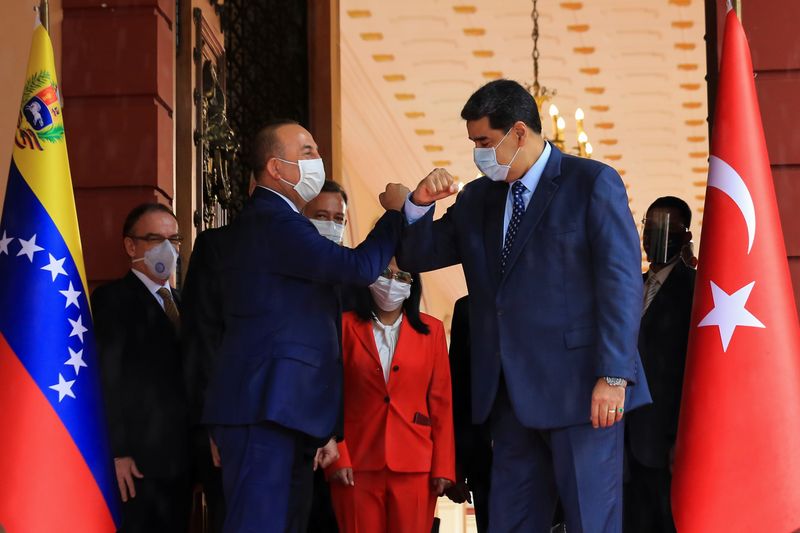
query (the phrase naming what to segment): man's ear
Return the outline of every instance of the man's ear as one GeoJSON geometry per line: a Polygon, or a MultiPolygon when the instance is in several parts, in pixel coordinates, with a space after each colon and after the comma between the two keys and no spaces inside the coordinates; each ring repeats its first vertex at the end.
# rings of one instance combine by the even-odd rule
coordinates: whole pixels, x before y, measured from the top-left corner
{"type": "Polygon", "coordinates": [[[687,244],[692,241],[693,235],[691,231],[686,231],[684,237],[684,244],[687,244]]]}
{"type": "Polygon", "coordinates": [[[526,125],[523,121],[518,121],[514,124],[513,129],[514,130],[513,134],[517,136],[517,143],[520,148],[527,139],[528,133],[528,129],[526,125]]]}
{"type": "Polygon", "coordinates": [[[135,245],[134,240],[130,237],[125,236],[123,240],[123,244],[125,249],[126,254],[128,255],[130,259],[135,259],[135,245]]]}
{"type": "Polygon", "coordinates": [[[279,162],[275,157],[268,160],[263,173],[261,174],[268,179],[278,181],[282,178],[279,162]]]}

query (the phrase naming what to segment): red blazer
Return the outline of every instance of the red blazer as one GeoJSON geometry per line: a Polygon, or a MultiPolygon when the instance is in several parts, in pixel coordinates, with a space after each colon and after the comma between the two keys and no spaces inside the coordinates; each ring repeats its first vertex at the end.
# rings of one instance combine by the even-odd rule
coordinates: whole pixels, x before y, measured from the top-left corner
{"type": "Polygon", "coordinates": [[[421,314],[422,321],[431,329],[428,335],[420,334],[409,325],[406,318],[402,320],[388,383],[385,382],[371,323],[362,321],[353,313],[344,313],[342,335],[344,374],[344,441],[339,444],[340,459],[328,468],[328,474],[349,466],[356,470],[380,470],[386,467],[395,472],[429,472],[431,477],[455,480],[455,461],[450,372],[445,334],[442,322],[430,316],[421,314]]]}

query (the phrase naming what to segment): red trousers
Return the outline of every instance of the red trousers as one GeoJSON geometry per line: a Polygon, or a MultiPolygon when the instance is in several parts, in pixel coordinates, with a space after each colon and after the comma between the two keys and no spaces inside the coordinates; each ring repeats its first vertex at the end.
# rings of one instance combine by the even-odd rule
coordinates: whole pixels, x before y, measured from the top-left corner
{"type": "Polygon", "coordinates": [[[354,471],[354,487],[346,486],[331,480],[331,497],[339,528],[341,533],[427,533],[431,531],[437,497],[432,488],[429,473],[396,473],[385,468],[379,471],[354,471]]]}

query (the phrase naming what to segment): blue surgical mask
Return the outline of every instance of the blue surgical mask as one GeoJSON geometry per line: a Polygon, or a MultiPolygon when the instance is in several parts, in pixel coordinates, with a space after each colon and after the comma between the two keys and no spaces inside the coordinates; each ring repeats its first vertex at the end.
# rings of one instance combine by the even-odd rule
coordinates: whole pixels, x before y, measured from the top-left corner
{"type": "Polygon", "coordinates": [[[474,148],[474,162],[481,172],[493,181],[501,182],[506,180],[511,165],[519,152],[521,147],[518,148],[511,160],[508,164],[502,165],[497,162],[496,149],[508,136],[512,130],[510,129],[495,147],[481,148],[474,148]]]}

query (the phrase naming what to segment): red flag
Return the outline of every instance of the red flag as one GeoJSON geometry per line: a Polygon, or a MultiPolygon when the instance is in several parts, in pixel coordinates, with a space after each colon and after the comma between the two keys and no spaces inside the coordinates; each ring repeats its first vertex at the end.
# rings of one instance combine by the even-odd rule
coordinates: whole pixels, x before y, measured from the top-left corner
{"type": "Polygon", "coordinates": [[[735,12],[729,9],[726,21],[702,236],[677,445],[672,494],[674,520],[680,533],[753,532],[788,533],[800,528],[800,331],[754,81],[747,39],[735,12]]]}

